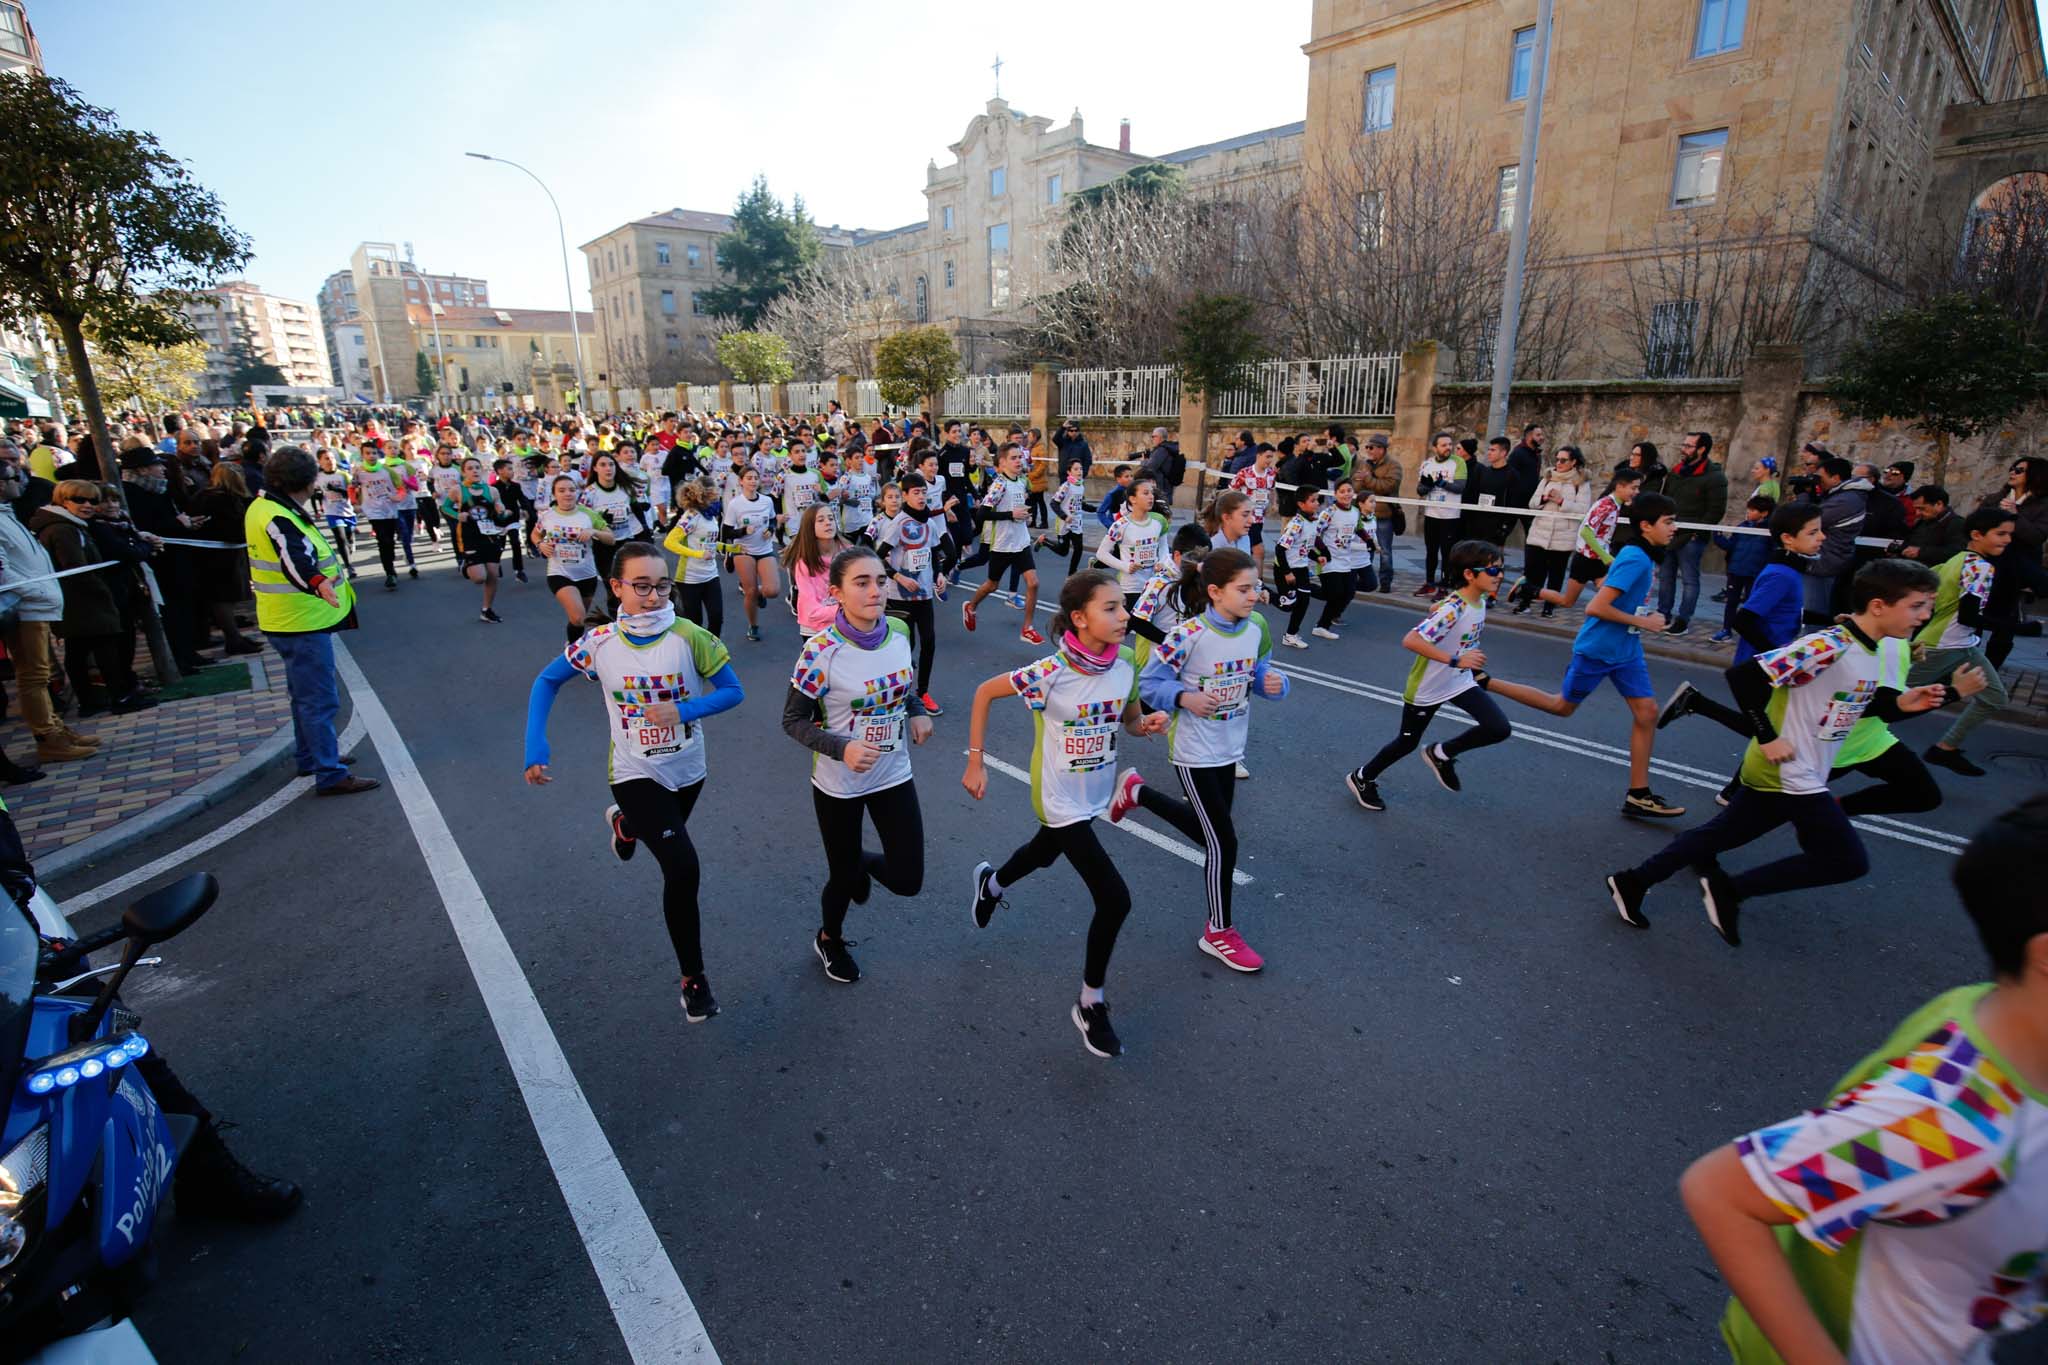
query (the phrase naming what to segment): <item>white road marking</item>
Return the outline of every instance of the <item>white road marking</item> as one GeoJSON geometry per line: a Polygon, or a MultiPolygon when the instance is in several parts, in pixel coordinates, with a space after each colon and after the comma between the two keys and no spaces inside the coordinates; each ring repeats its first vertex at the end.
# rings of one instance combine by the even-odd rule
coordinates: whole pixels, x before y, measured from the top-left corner
{"type": "MultiPolygon", "coordinates": [[[[315,779],[295,777],[276,793],[204,835],[144,865],[67,900],[60,908],[67,918],[154,879],[240,835],[312,789],[315,779]]],[[[360,712],[356,712],[337,740],[339,752],[346,754],[362,740],[366,731],[360,712]]]]}
{"type": "Polygon", "coordinates": [[[356,715],[363,718],[465,954],[535,1128],[631,1357],[641,1365],[661,1365],[684,1360],[716,1365],[718,1359],[700,1317],[595,1116],[493,912],[396,727],[343,642],[335,640],[336,669],[348,686],[356,715]]]}
{"type": "MultiPolygon", "coordinates": [[[[1106,826],[1134,836],[1154,845],[1199,868],[1205,864],[1205,852],[1145,826],[1132,823],[1127,816],[1125,821],[1111,825],[1104,821],[1106,826]]],[[[985,766],[1028,785],[1030,781],[1029,773],[991,755],[984,754],[985,766]]],[[[1241,870],[1233,870],[1233,885],[1250,885],[1255,878],[1241,870]]]]}

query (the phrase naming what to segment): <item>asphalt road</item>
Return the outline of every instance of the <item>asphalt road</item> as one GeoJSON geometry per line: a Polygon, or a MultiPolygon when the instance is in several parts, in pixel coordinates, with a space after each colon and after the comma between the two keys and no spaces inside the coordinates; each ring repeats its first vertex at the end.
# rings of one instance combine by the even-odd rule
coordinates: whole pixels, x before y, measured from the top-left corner
{"type": "MultiPolygon", "coordinates": [[[[1068,1021],[1089,910],[1078,879],[1063,863],[1024,884],[985,933],[968,922],[968,870],[1030,834],[1024,785],[996,774],[981,806],[957,786],[971,686],[1030,657],[1011,610],[989,602],[975,636],[943,617],[936,692],[949,710],[916,760],[929,854],[924,895],[855,908],[859,985],[829,984],[809,950],[822,867],[801,751],[777,725],[798,631],[779,605],[750,645],[729,594],[728,631],[749,700],[710,725],[711,781],[690,826],[705,863],[706,948],[723,1015],[699,1028],[683,1024],[652,859],[617,864],[605,842],[603,730],[595,690],[572,682],[554,713],[555,785],[520,783],[525,693],[563,634],[539,581],[501,595],[502,628],[477,622],[475,592],[438,563],[394,598],[372,590],[349,647],[402,736],[655,1232],[724,1360],[1357,1359],[1395,1361],[1694,1361],[1716,1358],[1722,1286],[1677,1203],[1675,1179],[1695,1153],[1809,1104],[1906,1011],[1983,967],[1945,879],[1955,840],[2048,778],[2048,734],[1993,725],[1972,746],[1994,773],[1973,783],[1942,774],[1948,805],[1878,838],[1863,882],[1750,906],[1740,951],[1723,947],[1680,881],[1654,894],[1648,934],[1621,925],[1599,881],[1673,832],[1620,817],[1626,713],[1607,695],[1565,722],[1508,707],[1521,737],[1468,758],[1455,796],[1412,758],[1382,778],[1386,814],[1358,810],[1340,776],[1393,733],[1411,601],[1353,607],[1342,639],[1278,661],[1303,670],[1287,703],[1257,708],[1237,816],[1245,850],[1236,919],[1269,968],[1239,977],[1199,953],[1200,869],[1139,838],[1104,832],[1137,898],[1108,982],[1125,1058],[1089,1057],[1068,1021]]],[[[390,787],[347,800],[298,800],[196,861],[221,876],[224,901],[129,992],[155,1041],[235,1128],[229,1139],[254,1165],[305,1185],[304,1210],[272,1230],[176,1222],[139,1324],[163,1360],[625,1360],[627,1351],[406,814],[390,787]]],[[[1658,754],[1697,773],[1655,782],[1704,819],[1735,742],[1699,719],[1662,735],[1658,754]]],[[[60,899],[180,847],[282,783],[283,771],[239,801],[57,885],[60,899]]],[[[1565,647],[1497,628],[1486,640],[1493,673],[1555,686],[1565,647]]],[[[991,754],[1028,764],[1027,715],[1013,702],[995,714],[991,754]]],[[[1163,743],[1125,741],[1142,766],[1166,775],[1163,743]]],[[[1708,673],[1653,661],[1660,688],[1708,673]]],[[[388,775],[368,743],[358,772],[388,775]]]]}

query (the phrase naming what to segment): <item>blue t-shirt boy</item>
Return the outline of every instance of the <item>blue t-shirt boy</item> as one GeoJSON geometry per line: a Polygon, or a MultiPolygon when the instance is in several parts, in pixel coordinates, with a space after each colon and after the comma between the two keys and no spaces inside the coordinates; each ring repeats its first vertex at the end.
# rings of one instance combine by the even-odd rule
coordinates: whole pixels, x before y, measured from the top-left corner
{"type": "MultiPolygon", "coordinates": [[[[1741,604],[1741,610],[1751,612],[1763,621],[1772,648],[1780,648],[1798,638],[1802,624],[1804,587],[1802,575],[1787,563],[1779,561],[1766,566],[1741,604]]],[[[1734,664],[1740,665],[1756,655],[1758,651],[1745,636],[1735,649],[1734,664]]]]}
{"type": "MultiPolygon", "coordinates": [[[[1589,614],[1580,628],[1561,689],[1564,699],[1576,704],[1592,694],[1603,680],[1611,679],[1624,698],[1648,697],[1654,695],[1639,634],[1633,627],[1589,614]]],[[[1637,615],[1655,578],[1655,563],[1641,544],[1635,543],[1622,548],[1608,568],[1602,587],[1615,593],[1612,605],[1618,612],[1637,615]]]]}

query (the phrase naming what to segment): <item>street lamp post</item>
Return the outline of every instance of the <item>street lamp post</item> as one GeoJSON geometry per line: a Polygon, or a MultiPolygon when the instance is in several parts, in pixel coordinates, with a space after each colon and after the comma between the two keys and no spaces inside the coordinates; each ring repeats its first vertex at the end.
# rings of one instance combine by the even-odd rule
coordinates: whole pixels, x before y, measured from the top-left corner
{"type": "Polygon", "coordinates": [[[556,213],[572,339],[573,360],[577,378],[578,404],[588,401],[588,390],[585,380],[573,286],[566,243],[566,232],[557,201],[543,181],[529,169],[516,162],[482,153],[467,152],[468,157],[505,164],[519,170],[535,182],[547,196],[556,213]]]}
{"type": "Polygon", "coordinates": [[[1535,198],[1540,129],[1545,94],[1552,25],[1553,0],[1540,0],[1531,56],[1530,85],[1524,115],[1524,125],[1516,185],[1515,213],[1506,265],[1500,318],[1495,340],[1493,372],[1488,414],[1489,432],[1506,435],[1510,389],[1514,372],[1525,262],[1535,198]]]}
{"type": "Polygon", "coordinates": [[[438,320],[440,309],[433,296],[430,283],[424,274],[415,270],[415,276],[420,279],[423,294],[430,316],[435,341],[436,361],[436,389],[434,395],[429,395],[437,414],[446,410],[445,401],[440,395],[445,394],[447,379],[445,352],[438,320]]]}

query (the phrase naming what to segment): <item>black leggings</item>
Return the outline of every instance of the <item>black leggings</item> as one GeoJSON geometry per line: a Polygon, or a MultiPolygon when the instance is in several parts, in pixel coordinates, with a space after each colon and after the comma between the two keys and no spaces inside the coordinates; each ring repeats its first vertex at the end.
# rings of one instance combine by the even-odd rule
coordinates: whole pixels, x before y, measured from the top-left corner
{"type": "Polygon", "coordinates": [[[1323,570],[1320,587],[1312,588],[1307,584],[1305,572],[1297,568],[1294,572],[1298,595],[1289,612],[1288,633],[1298,635],[1313,600],[1320,598],[1325,602],[1317,623],[1319,628],[1328,629],[1337,623],[1354,594],[1353,573],[1346,571],[1323,570]]]}
{"type": "Polygon", "coordinates": [[[847,909],[864,874],[899,897],[915,897],[921,890],[924,871],[924,845],[922,820],[913,780],[859,797],[835,797],[813,787],[814,809],[828,864],[827,880],[821,894],[822,928],[827,936],[840,938],[847,909]],[[862,813],[871,819],[882,843],[880,853],[868,852],[862,845],[862,813]]]}
{"type": "Polygon", "coordinates": [[[397,519],[371,519],[370,524],[376,540],[378,557],[382,568],[387,577],[395,577],[399,524],[397,519]]]}
{"type": "Polygon", "coordinates": [[[1232,816],[1236,780],[1234,764],[1194,767],[1173,765],[1187,799],[1183,801],[1159,792],[1148,782],[1140,789],[1139,802],[1146,810],[1162,818],[1192,840],[1204,845],[1209,930],[1219,932],[1231,927],[1231,896],[1238,846],[1232,816]]]}
{"type": "Polygon", "coordinates": [[[1652,886],[1680,870],[1716,860],[1719,855],[1753,842],[1785,823],[1793,825],[1800,852],[1731,876],[1736,894],[1743,898],[1791,892],[1856,880],[1869,870],[1868,854],[1842,806],[1830,793],[1793,794],[1763,792],[1738,784],[1727,807],[1703,825],[1683,832],[1633,871],[1652,886]]]}
{"type": "Polygon", "coordinates": [[[699,910],[700,862],[685,826],[702,790],[702,781],[672,792],[651,779],[635,779],[610,785],[626,831],[653,853],[663,873],[663,913],[683,977],[694,977],[703,973],[699,910]]]}
{"type": "Polygon", "coordinates": [[[1063,549],[1068,555],[1068,565],[1067,572],[1069,576],[1078,572],[1083,551],[1083,539],[1079,530],[1069,530],[1054,543],[1057,549],[1063,549]]]}
{"type": "MultiPolygon", "coordinates": [[[[1940,807],[1943,792],[1922,760],[1905,744],[1896,742],[1875,757],[1835,769],[1836,775],[1856,772],[1874,778],[1878,785],[1862,788],[1839,798],[1840,807],[1850,816],[1882,814],[1924,813],[1940,807]]],[[[1746,716],[1734,708],[1697,694],[1689,705],[1693,713],[1710,717],[1739,736],[1754,739],[1754,731],[1746,716]]],[[[1730,781],[1729,790],[1739,784],[1739,777],[1730,781]]]]}
{"type": "Polygon", "coordinates": [[[593,542],[591,546],[595,566],[598,572],[598,579],[602,583],[610,615],[616,618],[620,610],[619,600],[613,593],[610,585],[612,566],[617,547],[616,543],[593,542]]]}
{"type": "Polygon", "coordinates": [[[1374,781],[1390,766],[1416,749],[1427,726],[1443,704],[1458,706],[1477,722],[1475,726],[1440,745],[1445,755],[1455,758],[1469,751],[1505,741],[1512,735],[1511,726],[1497,704],[1488,693],[1475,686],[1442,703],[1426,705],[1403,704],[1399,732],[1360,770],[1364,781],[1374,781]]]}
{"type": "Polygon", "coordinates": [[[902,620],[909,626],[917,660],[916,690],[922,695],[929,692],[931,675],[935,656],[934,606],[930,599],[922,600],[896,600],[886,603],[886,614],[902,620]]]}
{"type": "Polygon", "coordinates": [[[132,666],[133,641],[118,632],[105,634],[73,637],[65,641],[64,660],[74,694],[82,704],[92,695],[89,685],[90,665],[97,665],[108,702],[124,701],[137,691],[138,682],[132,666]]]}
{"type": "Polygon", "coordinates": [[[1017,885],[1032,872],[1049,867],[1063,855],[1080,875],[1094,902],[1094,913],[1089,926],[1084,963],[1083,985],[1098,990],[1104,986],[1108,962],[1121,926],[1132,907],[1128,888],[1109,855],[1101,846],[1092,819],[1056,828],[1041,826],[1031,839],[1016,850],[995,873],[996,881],[1007,890],[1017,885]]]}
{"type": "Polygon", "coordinates": [[[1425,580],[1427,584],[1447,583],[1448,561],[1451,548],[1459,538],[1460,522],[1459,518],[1431,518],[1425,514],[1423,521],[1425,556],[1425,580]]]}
{"type": "Polygon", "coordinates": [[[1571,549],[1560,550],[1529,546],[1526,550],[1527,576],[1531,591],[1547,588],[1562,592],[1566,571],[1572,553],[1571,549]]]}
{"type": "Polygon", "coordinates": [[[722,583],[719,577],[713,577],[702,582],[692,583],[679,580],[674,583],[672,597],[680,615],[716,635],[722,634],[723,616],[722,583]]]}

